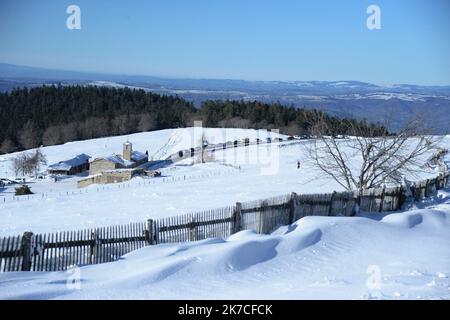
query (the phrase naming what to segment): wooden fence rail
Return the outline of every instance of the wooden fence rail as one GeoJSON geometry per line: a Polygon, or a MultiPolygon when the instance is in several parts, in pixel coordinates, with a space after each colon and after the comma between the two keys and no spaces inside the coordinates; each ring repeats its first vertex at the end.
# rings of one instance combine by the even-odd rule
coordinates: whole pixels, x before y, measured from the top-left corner
{"type": "Polygon", "coordinates": [[[143,247],[151,245],[201,240],[209,238],[224,238],[242,230],[251,229],[259,233],[269,233],[281,225],[288,225],[305,216],[353,216],[359,211],[372,212],[397,211],[410,197],[410,201],[418,201],[430,196],[448,184],[449,172],[438,177],[413,184],[408,191],[405,186],[364,190],[362,194],[351,192],[335,192],[327,194],[310,194],[298,195],[294,193],[268,199],[239,203],[234,206],[177,216],[158,219],[150,219],[144,222],[90,229],[44,234],[34,234],[28,231],[22,235],[0,238],[0,272],[23,271],[60,271],[70,269],[71,267],[115,261],[125,254],[143,247]]]}

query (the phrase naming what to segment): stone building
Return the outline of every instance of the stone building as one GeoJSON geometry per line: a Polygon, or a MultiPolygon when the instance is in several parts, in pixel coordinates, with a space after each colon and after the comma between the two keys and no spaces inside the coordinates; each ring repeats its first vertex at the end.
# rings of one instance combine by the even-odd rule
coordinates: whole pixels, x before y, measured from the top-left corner
{"type": "Polygon", "coordinates": [[[52,164],[48,166],[47,170],[49,174],[72,175],[84,172],[89,170],[89,162],[90,156],[85,154],[79,154],[73,158],[68,160],[57,162],[59,163],[52,164]]]}
{"type": "Polygon", "coordinates": [[[148,155],[138,151],[133,151],[132,147],[132,143],[126,141],[123,145],[123,151],[122,155],[113,155],[106,157],[97,158],[92,161],[91,160],[89,174],[91,175],[95,175],[106,171],[118,169],[128,169],[135,168],[139,166],[148,162],[148,155]]]}
{"type": "Polygon", "coordinates": [[[78,187],[85,187],[95,183],[96,184],[103,184],[123,182],[131,179],[136,175],[143,175],[148,173],[144,168],[140,167],[148,162],[148,155],[138,151],[133,151],[132,144],[128,141],[123,144],[123,151],[121,156],[116,154],[106,157],[97,158],[90,162],[89,175],[87,178],[78,181],[78,187]]]}

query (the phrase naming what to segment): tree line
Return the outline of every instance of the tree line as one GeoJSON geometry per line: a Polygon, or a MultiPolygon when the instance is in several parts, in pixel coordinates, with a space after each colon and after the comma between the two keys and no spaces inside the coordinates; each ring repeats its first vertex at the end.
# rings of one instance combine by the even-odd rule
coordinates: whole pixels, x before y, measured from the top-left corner
{"type": "Polygon", "coordinates": [[[356,127],[367,128],[364,132],[374,135],[383,135],[389,132],[383,125],[370,123],[363,119],[359,120],[347,118],[340,118],[327,114],[319,109],[311,109],[299,108],[292,106],[285,106],[278,103],[262,103],[258,101],[215,100],[217,101],[203,101],[200,111],[204,127],[229,127],[244,128],[267,129],[279,129],[281,133],[288,135],[312,135],[312,130],[315,124],[319,122],[326,122],[328,130],[327,134],[334,135],[348,135],[352,133],[352,128],[356,127]]]}
{"type": "Polygon", "coordinates": [[[198,109],[191,102],[177,96],[161,95],[138,89],[89,86],[56,86],[52,85],[30,88],[20,88],[7,93],[0,93],[0,153],[8,153],[40,146],[54,145],[72,141],[172,128],[192,126],[194,120],[202,120],[205,127],[227,127],[277,129],[282,133],[290,135],[310,134],[312,126],[321,119],[327,121],[331,134],[348,134],[348,128],[356,124],[373,128],[370,132],[381,133],[387,131],[384,127],[352,119],[342,119],[325,114],[318,110],[299,109],[292,106],[284,106],[278,103],[263,103],[255,101],[205,101],[198,109]]]}

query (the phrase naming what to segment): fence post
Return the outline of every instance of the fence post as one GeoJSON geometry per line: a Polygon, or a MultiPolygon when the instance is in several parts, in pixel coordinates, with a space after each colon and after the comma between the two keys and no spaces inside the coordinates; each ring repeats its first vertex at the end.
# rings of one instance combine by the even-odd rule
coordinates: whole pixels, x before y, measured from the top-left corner
{"type": "Polygon", "coordinates": [[[153,219],[148,219],[147,222],[147,230],[145,230],[145,237],[149,245],[151,245],[155,244],[155,233],[154,223],[153,219]]]}
{"type": "Polygon", "coordinates": [[[95,231],[94,230],[91,234],[91,238],[89,248],[89,264],[93,264],[94,262],[94,255],[96,254],[95,250],[97,241],[97,235],[95,231]]]}
{"type": "Polygon", "coordinates": [[[427,197],[427,190],[428,180],[427,180],[420,182],[420,196],[419,200],[423,199],[427,197]]]}
{"type": "Polygon", "coordinates": [[[439,174],[439,176],[437,180],[438,182],[438,188],[441,189],[444,187],[444,181],[445,177],[444,174],[439,174]]]}
{"type": "Polygon", "coordinates": [[[420,190],[416,182],[413,183],[409,185],[406,185],[406,189],[410,189],[408,190],[410,191],[406,190],[406,195],[405,199],[407,199],[409,195],[410,197],[411,195],[411,202],[418,201],[420,197],[419,196],[420,190]]]}
{"type": "Polygon", "coordinates": [[[396,205],[394,206],[394,210],[396,210],[400,209],[405,206],[410,206],[416,200],[417,192],[416,183],[410,181],[406,179],[405,178],[401,186],[396,190],[396,196],[395,194],[396,201],[396,205]]]}
{"type": "Polygon", "coordinates": [[[333,191],[333,192],[331,196],[329,207],[328,212],[328,216],[331,216],[332,213],[333,203],[336,193],[336,191],[333,191]]]}
{"type": "Polygon", "coordinates": [[[297,202],[296,204],[297,195],[294,191],[293,193],[292,191],[290,201],[289,206],[290,204],[289,217],[289,224],[292,224],[294,221],[295,214],[296,208],[297,202]]]}
{"type": "Polygon", "coordinates": [[[348,191],[347,194],[345,201],[344,206],[343,206],[345,210],[346,216],[355,216],[357,212],[358,209],[359,211],[358,197],[358,193],[355,191],[348,191]],[[349,209],[350,207],[350,211],[349,209]]]}
{"type": "Polygon", "coordinates": [[[378,212],[382,212],[383,210],[383,208],[385,196],[386,185],[384,185],[382,191],[381,197],[380,204],[378,212]]]}
{"type": "Polygon", "coordinates": [[[21,267],[21,271],[31,271],[32,257],[33,252],[32,247],[32,239],[33,233],[31,232],[24,232],[21,243],[21,254],[23,258],[21,267]]]}
{"type": "Polygon", "coordinates": [[[355,201],[356,203],[354,211],[352,215],[353,217],[361,211],[361,204],[363,191],[360,188],[359,190],[354,192],[355,196],[355,201]]]}
{"type": "Polygon", "coordinates": [[[241,231],[242,225],[242,204],[239,202],[237,202],[233,214],[233,234],[238,232],[241,231]]]}
{"type": "Polygon", "coordinates": [[[266,223],[265,222],[266,208],[268,205],[267,201],[265,200],[261,202],[260,215],[259,220],[259,232],[262,234],[266,233],[265,232],[265,227],[266,223]]]}
{"type": "Polygon", "coordinates": [[[369,203],[369,208],[368,212],[373,212],[374,203],[374,201],[376,205],[376,190],[378,189],[371,188],[373,189],[369,189],[369,195],[368,195],[370,200],[369,203]]]}
{"type": "Polygon", "coordinates": [[[189,240],[191,241],[195,241],[197,240],[196,229],[196,223],[195,214],[192,214],[191,219],[190,225],[189,240]]]}

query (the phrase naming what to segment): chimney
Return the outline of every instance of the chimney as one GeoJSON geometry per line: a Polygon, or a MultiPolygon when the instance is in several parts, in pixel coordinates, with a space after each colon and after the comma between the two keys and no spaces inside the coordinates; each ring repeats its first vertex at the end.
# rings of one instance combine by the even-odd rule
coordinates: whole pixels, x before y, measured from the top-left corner
{"type": "Polygon", "coordinates": [[[128,141],[123,144],[123,159],[126,160],[131,160],[132,150],[132,143],[128,141]]]}

